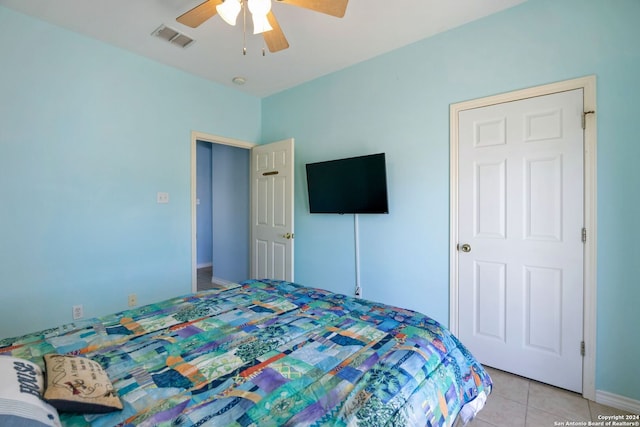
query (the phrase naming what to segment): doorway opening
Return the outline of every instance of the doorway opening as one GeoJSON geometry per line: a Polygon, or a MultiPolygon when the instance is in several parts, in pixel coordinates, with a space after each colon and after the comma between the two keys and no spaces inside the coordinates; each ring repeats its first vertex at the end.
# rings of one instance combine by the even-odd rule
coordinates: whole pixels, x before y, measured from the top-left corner
{"type": "Polygon", "coordinates": [[[197,292],[199,279],[203,281],[223,282],[244,279],[248,276],[249,260],[249,214],[250,210],[249,171],[250,150],[257,144],[198,132],[191,132],[191,196],[192,218],[192,292],[197,292]],[[202,175],[211,177],[211,184],[198,191],[198,166],[206,168],[208,163],[211,170],[202,175]],[[198,153],[205,155],[212,154],[208,161],[198,161],[198,153]]]}

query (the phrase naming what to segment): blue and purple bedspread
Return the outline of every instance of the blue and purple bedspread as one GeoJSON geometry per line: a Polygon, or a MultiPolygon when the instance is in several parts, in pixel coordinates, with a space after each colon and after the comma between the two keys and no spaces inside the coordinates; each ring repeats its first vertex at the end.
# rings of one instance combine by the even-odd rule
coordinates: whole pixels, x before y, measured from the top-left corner
{"type": "Polygon", "coordinates": [[[29,359],[43,367],[43,355],[47,353],[79,354],[99,362],[106,370],[124,405],[124,410],[107,414],[61,414],[63,425],[70,426],[283,426],[426,426],[452,425],[458,416],[470,420],[482,407],[492,388],[491,379],[481,365],[447,329],[428,317],[415,312],[286,282],[254,280],[180,297],[95,319],[0,341],[0,354],[29,359]]]}

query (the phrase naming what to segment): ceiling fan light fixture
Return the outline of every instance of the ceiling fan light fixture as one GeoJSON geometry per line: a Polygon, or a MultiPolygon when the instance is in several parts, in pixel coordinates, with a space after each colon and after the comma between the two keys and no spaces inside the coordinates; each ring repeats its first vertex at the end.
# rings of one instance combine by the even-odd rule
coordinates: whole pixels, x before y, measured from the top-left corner
{"type": "Polygon", "coordinates": [[[254,30],[253,34],[260,34],[269,31],[273,30],[273,29],[268,20],[266,15],[259,15],[253,14],[252,17],[254,30]]]}
{"type": "Polygon", "coordinates": [[[225,0],[223,3],[216,6],[217,11],[224,21],[233,26],[237,25],[236,24],[237,18],[241,10],[241,4],[240,0],[225,0]]]}
{"type": "MultiPolygon", "coordinates": [[[[217,14],[221,15],[222,19],[231,25],[235,25],[239,14],[242,13],[243,55],[247,52],[246,44],[247,38],[247,17],[248,11],[253,16],[254,34],[263,34],[265,44],[262,50],[264,56],[266,47],[273,53],[289,48],[289,44],[272,9],[272,0],[202,0],[200,4],[176,18],[177,22],[195,28],[217,14]]],[[[340,18],[344,17],[349,0],[274,0],[287,4],[298,6],[302,8],[340,18]]]]}
{"type": "Polygon", "coordinates": [[[268,20],[267,16],[271,9],[271,0],[248,0],[248,8],[252,15],[254,30],[253,34],[259,34],[264,32],[273,30],[273,29],[268,20]]]}

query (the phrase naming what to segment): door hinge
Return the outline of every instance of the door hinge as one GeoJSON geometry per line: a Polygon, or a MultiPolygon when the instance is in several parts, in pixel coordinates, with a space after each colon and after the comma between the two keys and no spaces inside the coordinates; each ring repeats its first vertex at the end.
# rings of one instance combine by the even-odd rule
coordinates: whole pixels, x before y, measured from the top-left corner
{"type": "Polygon", "coordinates": [[[586,129],[586,115],[589,114],[595,114],[595,111],[593,110],[589,110],[591,111],[586,111],[582,113],[582,128],[585,129],[586,129]]]}
{"type": "Polygon", "coordinates": [[[580,347],[580,355],[584,357],[586,353],[586,348],[585,343],[586,342],[582,341],[580,347]]]}
{"type": "Polygon", "coordinates": [[[586,243],[587,239],[587,229],[583,227],[581,236],[583,244],[584,243],[586,243]]]}

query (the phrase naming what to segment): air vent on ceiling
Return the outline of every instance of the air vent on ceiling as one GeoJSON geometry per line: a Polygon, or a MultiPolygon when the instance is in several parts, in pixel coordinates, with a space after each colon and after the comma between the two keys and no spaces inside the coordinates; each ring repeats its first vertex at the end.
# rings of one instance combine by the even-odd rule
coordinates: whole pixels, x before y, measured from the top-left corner
{"type": "Polygon", "coordinates": [[[152,34],[167,41],[180,47],[185,48],[194,43],[195,40],[184,34],[180,33],[172,28],[168,27],[163,24],[155,30],[152,34]]]}

